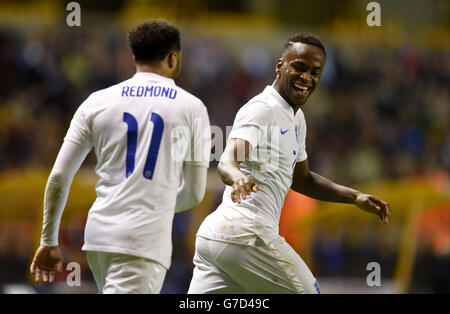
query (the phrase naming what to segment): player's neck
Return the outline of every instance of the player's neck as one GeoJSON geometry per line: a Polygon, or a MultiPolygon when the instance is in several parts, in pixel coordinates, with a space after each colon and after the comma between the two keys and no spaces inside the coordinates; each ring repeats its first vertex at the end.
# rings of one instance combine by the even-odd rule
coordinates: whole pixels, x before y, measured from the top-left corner
{"type": "Polygon", "coordinates": [[[300,109],[301,105],[295,105],[297,106],[292,106],[294,112],[294,116],[296,114],[299,109],[300,109]]]}
{"type": "Polygon", "coordinates": [[[136,64],[136,72],[139,73],[152,73],[160,75],[166,77],[171,78],[170,76],[164,68],[159,64],[136,64]]]}
{"type": "Polygon", "coordinates": [[[278,93],[286,102],[289,106],[291,106],[294,112],[294,116],[300,108],[302,106],[300,105],[293,105],[290,101],[288,97],[284,95],[280,86],[279,83],[278,79],[275,79],[275,80],[272,85],[274,88],[278,93]]]}

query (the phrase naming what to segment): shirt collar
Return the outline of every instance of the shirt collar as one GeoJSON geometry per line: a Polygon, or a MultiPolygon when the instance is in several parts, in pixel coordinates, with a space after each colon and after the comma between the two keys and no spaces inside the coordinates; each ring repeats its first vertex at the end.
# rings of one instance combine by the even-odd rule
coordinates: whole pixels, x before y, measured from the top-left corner
{"type": "Polygon", "coordinates": [[[292,107],[289,104],[278,92],[272,85],[268,85],[265,89],[264,92],[268,93],[269,94],[273,97],[274,97],[277,102],[278,103],[286,110],[292,113],[292,115],[294,115],[294,111],[292,107]]]}
{"type": "Polygon", "coordinates": [[[136,72],[138,73],[134,74],[133,78],[141,78],[148,79],[152,81],[160,82],[164,82],[173,85],[175,85],[175,83],[173,79],[167,77],[151,72],[136,72]]]}

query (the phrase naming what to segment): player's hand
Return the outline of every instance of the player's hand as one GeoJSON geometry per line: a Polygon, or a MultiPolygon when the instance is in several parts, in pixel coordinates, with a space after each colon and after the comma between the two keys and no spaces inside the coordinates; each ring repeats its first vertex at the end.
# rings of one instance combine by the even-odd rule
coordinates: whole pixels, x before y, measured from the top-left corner
{"type": "Polygon", "coordinates": [[[247,198],[247,195],[249,195],[253,192],[257,192],[258,191],[258,187],[256,183],[250,178],[247,176],[243,175],[233,180],[233,182],[231,196],[231,197],[234,203],[239,203],[247,198]]]}
{"type": "Polygon", "coordinates": [[[391,213],[389,204],[382,200],[372,195],[361,193],[359,193],[355,201],[355,205],[356,205],[363,210],[376,215],[379,216],[379,223],[383,225],[388,223],[390,218],[391,213]]]}
{"type": "Polygon", "coordinates": [[[42,282],[47,283],[52,283],[55,279],[55,272],[62,273],[63,271],[63,258],[60,250],[58,246],[53,247],[45,246],[40,246],[37,250],[31,264],[30,269],[31,274],[35,275],[35,279],[36,283],[42,282]]]}

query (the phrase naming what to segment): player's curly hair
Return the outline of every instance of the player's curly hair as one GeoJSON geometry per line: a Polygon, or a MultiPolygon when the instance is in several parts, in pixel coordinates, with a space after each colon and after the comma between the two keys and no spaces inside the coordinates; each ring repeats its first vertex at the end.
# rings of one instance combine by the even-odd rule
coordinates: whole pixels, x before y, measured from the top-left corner
{"type": "Polygon", "coordinates": [[[323,51],[326,57],[326,53],[325,48],[321,41],[319,37],[311,33],[305,32],[301,32],[289,38],[286,43],[284,47],[285,51],[294,43],[298,42],[306,44],[313,45],[319,48],[323,51]]]}
{"type": "Polygon", "coordinates": [[[180,33],[178,28],[175,24],[163,19],[151,19],[139,23],[130,30],[127,35],[127,39],[130,47],[137,63],[151,63],[163,60],[168,55],[170,51],[181,49],[180,38],[180,33]]]}

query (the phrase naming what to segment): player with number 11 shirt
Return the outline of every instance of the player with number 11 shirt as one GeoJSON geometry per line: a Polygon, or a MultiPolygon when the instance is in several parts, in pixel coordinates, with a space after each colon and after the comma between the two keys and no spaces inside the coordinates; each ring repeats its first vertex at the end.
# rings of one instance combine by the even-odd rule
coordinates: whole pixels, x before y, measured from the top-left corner
{"type": "Polygon", "coordinates": [[[43,229],[41,243],[30,268],[38,280],[53,281],[55,271],[61,268],[61,258],[58,247],[58,237],[59,223],[73,177],[89,152],[93,147],[97,158],[96,173],[99,179],[96,185],[97,197],[89,212],[86,225],[83,250],[87,251],[88,261],[100,293],[158,293],[170,264],[172,247],[171,238],[172,224],[174,213],[195,207],[203,198],[206,185],[206,175],[209,164],[210,142],[209,120],[206,108],[202,101],[175,85],[174,81],[181,69],[180,35],[176,26],[164,20],[149,20],[139,24],[129,32],[128,37],[138,72],[131,78],[112,87],[92,93],[80,106],[74,116],[48,181],[45,193],[43,229]],[[180,188],[180,175],[184,179],[180,188]]]}

